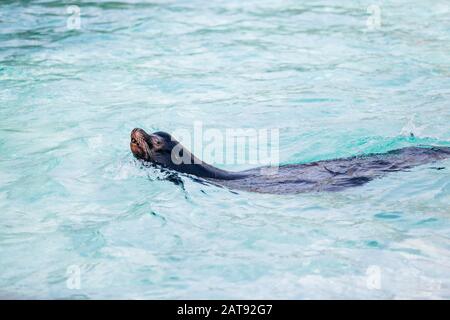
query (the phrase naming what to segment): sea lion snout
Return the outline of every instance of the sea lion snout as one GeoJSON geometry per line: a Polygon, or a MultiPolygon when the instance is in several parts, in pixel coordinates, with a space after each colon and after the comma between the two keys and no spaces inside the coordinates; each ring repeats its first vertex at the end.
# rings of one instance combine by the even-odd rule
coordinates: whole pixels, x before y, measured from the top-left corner
{"type": "Polygon", "coordinates": [[[150,144],[149,146],[150,141],[149,136],[144,130],[139,128],[136,128],[131,131],[130,138],[130,148],[134,156],[139,159],[148,160],[150,157],[151,153],[150,144]]]}
{"type": "Polygon", "coordinates": [[[130,137],[131,135],[131,139],[145,138],[146,133],[143,129],[139,128],[134,128],[131,132],[130,137]]]}

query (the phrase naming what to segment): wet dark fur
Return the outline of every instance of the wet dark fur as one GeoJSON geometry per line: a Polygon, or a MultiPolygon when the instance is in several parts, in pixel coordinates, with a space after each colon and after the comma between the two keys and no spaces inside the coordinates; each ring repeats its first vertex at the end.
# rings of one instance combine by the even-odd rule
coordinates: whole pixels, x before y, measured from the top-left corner
{"type": "Polygon", "coordinates": [[[157,164],[169,169],[203,178],[213,183],[233,189],[265,193],[283,194],[320,191],[339,191],[351,187],[360,186],[372,180],[383,176],[391,172],[404,171],[413,167],[445,159],[450,158],[450,147],[407,147],[380,154],[371,154],[346,158],[320,161],[304,164],[283,165],[277,168],[263,167],[237,172],[231,172],[223,170],[202,162],[180,145],[180,154],[191,160],[187,163],[175,164],[171,158],[171,151],[179,143],[168,134],[163,132],[148,134],[143,129],[134,129],[131,134],[132,141],[141,142],[142,146],[138,143],[130,145],[133,153],[136,157],[148,162],[157,164]]]}

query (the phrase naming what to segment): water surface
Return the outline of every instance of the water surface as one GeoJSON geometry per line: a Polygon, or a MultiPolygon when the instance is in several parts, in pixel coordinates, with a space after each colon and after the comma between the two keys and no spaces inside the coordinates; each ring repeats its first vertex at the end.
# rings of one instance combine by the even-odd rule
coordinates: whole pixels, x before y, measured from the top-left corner
{"type": "MultiPolygon", "coordinates": [[[[184,189],[164,179],[154,170],[141,168],[129,152],[129,131],[137,126],[153,131],[192,130],[195,121],[200,121],[208,128],[278,128],[280,132],[280,155],[282,163],[296,163],[354,155],[422,144],[450,145],[450,5],[442,0],[380,2],[381,25],[367,25],[369,1],[314,1],[308,4],[298,1],[141,1],[38,1],[1,1],[0,6],[0,296],[19,298],[134,298],[139,299],[202,298],[450,298],[450,162],[415,168],[339,193],[317,193],[286,196],[238,193],[184,179],[184,189]],[[80,29],[71,30],[67,6],[76,4],[80,7],[80,29]],[[79,283],[72,281],[79,271],[79,283]]],[[[249,165],[216,164],[224,169],[239,170],[249,165]]]]}

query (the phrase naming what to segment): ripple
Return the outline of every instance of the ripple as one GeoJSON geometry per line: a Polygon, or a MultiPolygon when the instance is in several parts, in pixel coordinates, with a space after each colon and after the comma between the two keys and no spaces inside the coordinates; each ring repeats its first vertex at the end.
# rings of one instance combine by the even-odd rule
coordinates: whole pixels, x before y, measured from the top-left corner
{"type": "MultiPolygon", "coordinates": [[[[450,145],[450,133],[448,124],[449,6],[445,1],[421,1],[407,7],[399,0],[383,3],[380,30],[367,29],[367,5],[363,0],[337,4],[326,0],[308,4],[295,1],[213,1],[157,0],[79,1],[81,29],[67,30],[67,3],[54,0],[26,1],[0,1],[0,182],[0,297],[57,299],[276,298],[313,298],[425,299],[450,297],[449,261],[449,165],[448,161],[397,173],[345,192],[289,196],[236,192],[184,178],[176,181],[156,168],[144,166],[129,153],[129,130],[138,126],[151,131],[192,130],[197,120],[209,128],[278,128],[280,132],[280,156],[282,163],[298,163],[378,152],[414,145],[450,145]],[[75,292],[66,287],[68,266],[80,267],[82,287],[75,292]],[[381,286],[378,291],[367,288],[367,277],[374,269],[381,272],[381,286]]],[[[242,168],[234,164],[217,164],[232,171],[242,168]]]]}

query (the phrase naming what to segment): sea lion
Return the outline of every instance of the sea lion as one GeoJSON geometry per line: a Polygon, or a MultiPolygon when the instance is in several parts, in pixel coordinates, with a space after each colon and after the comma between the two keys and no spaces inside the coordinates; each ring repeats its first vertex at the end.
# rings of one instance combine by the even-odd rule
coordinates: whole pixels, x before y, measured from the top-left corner
{"type": "Polygon", "coordinates": [[[130,149],[135,157],[145,162],[161,166],[163,168],[198,177],[215,184],[238,190],[243,190],[256,192],[282,194],[321,191],[339,191],[346,188],[360,186],[376,178],[381,177],[390,172],[404,171],[413,167],[445,159],[450,158],[450,147],[423,146],[419,147],[407,147],[390,151],[386,153],[377,153],[338,159],[318,161],[304,164],[292,164],[279,166],[276,171],[264,170],[269,167],[261,167],[238,172],[232,172],[220,169],[201,161],[185,148],[169,134],[164,132],[147,133],[142,129],[136,128],[131,131],[130,149]]]}

